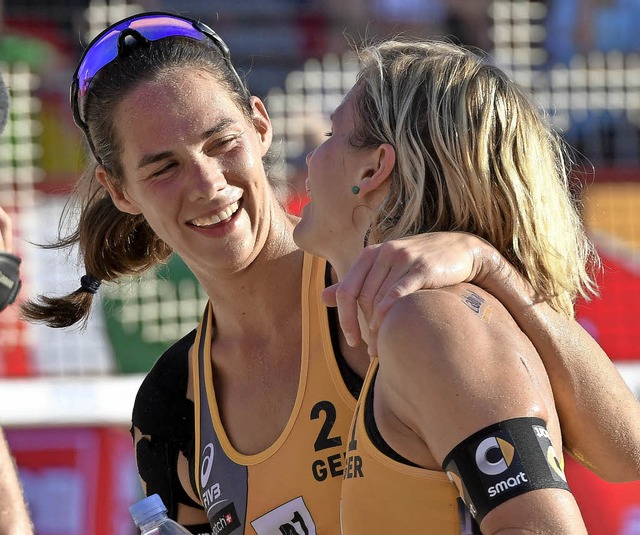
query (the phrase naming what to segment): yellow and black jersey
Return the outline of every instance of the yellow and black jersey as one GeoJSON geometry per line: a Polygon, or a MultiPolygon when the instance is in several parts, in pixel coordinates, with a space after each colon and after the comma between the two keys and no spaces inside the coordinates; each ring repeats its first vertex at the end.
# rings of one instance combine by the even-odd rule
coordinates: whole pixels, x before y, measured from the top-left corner
{"type": "Polygon", "coordinates": [[[259,454],[243,455],[233,448],[222,425],[214,389],[211,343],[215,328],[210,304],[204,314],[196,336],[192,359],[195,411],[195,481],[214,534],[219,535],[253,534],[258,535],[284,534],[333,535],[340,532],[339,508],[340,488],[345,471],[344,458],[347,436],[356,401],[346,386],[337,363],[326,308],[319,297],[325,285],[326,262],[305,253],[302,290],[303,330],[301,354],[301,372],[295,404],[285,429],[273,445],[259,454]]]}
{"type": "Polygon", "coordinates": [[[388,445],[378,431],[373,414],[373,387],[379,359],[375,358],[371,362],[354,416],[347,446],[344,475],[341,496],[341,516],[342,534],[349,535],[430,533],[441,535],[472,535],[480,532],[458,495],[457,489],[444,472],[424,469],[403,458],[388,445]]]}

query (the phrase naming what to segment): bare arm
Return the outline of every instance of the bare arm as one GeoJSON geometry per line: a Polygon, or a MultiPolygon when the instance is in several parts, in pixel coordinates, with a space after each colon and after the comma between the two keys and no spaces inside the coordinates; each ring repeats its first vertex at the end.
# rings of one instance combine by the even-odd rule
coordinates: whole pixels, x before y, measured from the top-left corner
{"type": "Polygon", "coordinates": [[[33,533],[33,529],[25,501],[23,496],[20,482],[18,478],[15,465],[3,433],[0,430],[0,535],[29,535],[33,533]]]}
{"type": "Polygon", "coordinates": [[[458,475],[469,494],[470,502],[487,515],[478,517],[483,534],[529,533],[578,535],[586,532],[577,504],[565,485],[556,486],[562,461],[550,462],[553,449],[561,447],[560,427],[545,369],[531,343],[496,300],[483,291],[469,285],[459,285],[449,289],[418,293],[398,301],[382,324],[379,336],[379,371],[376,380],[376,420],[382,433],[396,451],[423,466],[428,466],[428,452],[440,466],[455,448],[454,464],[466,467],[458,475]],[[481,447],[494,441],[501,436],[509,459],[495,471],[486,471],[487,466],[494,470],[498,465],[495,455],[487,456],[483,470],[481,447]],[[429,451],[421,451],[410,433],[404,431],[389,435],[385,423],[394,417],[415,433],[429,451]],[[512,481],[514,494],[501,500],[499,491],[494,490],[507,480],[512,481]],[[548,430],[549,445],[537,442],[534,426],[541,431],[548,430]]]}
{"type": "Polygon", "coordinates": [[[437,288],[470,281],[485,289],[501,301],[534,345],[548,370],[563,430],[565,446],[580,462],[607,481],[627,481],[640,479],[640,405],[606,354],[593,338],[576,322],[554,311],[547,303],[536,300],[532,288],[504,258],[488,243],[473,235],[464,233],[434,233],[366,248],[359,261],[341,283],[327,290],[323,296],[328,305],[338,305],[341,327],[356,342],[361,338],[355,311],[357,302],[371,319],[370,353],[375,353],[375,333],[385,315],[399,298],[423,288],[437,288]]]}
{"type": "Polygon", "coordinates": [[[484,278],[485,267],[480,269],[479,284],[503,303],[533,343],[542,358],[550,378],[563,430],[566,448],[574,457],[602,478],[616,482],[640,479],[640,404],[626,384],[617,369],[597,342],[576,322],[555,311],[547,303],[536,300],[531,288],[521,276],[501,257],[494,256],[489,265],[497,261],[484,278]]]}
{"type": "MultiPolygon", "coordinates": [[[[9,534],[15,535],[32,534],[33,530],[19,480],[17,475],[16,468],[3,432],[0,429],[0,535],[9,534]]],[[[0,251],[12,253],[12,224],[10,216],[0,207],[0,251]]]]}

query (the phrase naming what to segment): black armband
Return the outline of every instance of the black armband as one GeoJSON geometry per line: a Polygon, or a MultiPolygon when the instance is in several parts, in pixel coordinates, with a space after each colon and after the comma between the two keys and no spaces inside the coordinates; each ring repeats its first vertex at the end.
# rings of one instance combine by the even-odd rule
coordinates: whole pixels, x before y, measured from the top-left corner
{"type": "Polygon", "coordinates": [[[14,302],[21,286],[21,282],[19,278],[19,266],[22,260],[15,255],[4,252],[0,252],[0,311],[14,302]]]}
{"type": "Polygon", "coordinates": [[[557,488],[569,490],[563,470],[564,463],[554,450],[544,421],[538,418],[523,417],[508,420],[494,424],[474,434],[456,446],[444,459],[443,467],[449,478],[453,481],[475,520],[480,524],[485,515],[497,506],[514,497],[534,490],[546,488],[557,488]]]}

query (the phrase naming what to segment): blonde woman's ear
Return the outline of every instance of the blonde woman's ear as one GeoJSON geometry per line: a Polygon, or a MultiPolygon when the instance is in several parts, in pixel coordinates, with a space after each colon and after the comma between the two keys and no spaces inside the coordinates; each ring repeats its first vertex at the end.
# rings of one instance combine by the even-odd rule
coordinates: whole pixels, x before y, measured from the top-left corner
{"type": "Polygon", "coordinates": [[[383,186],[388,189],[387,181],[390,178],[396,162],[396,153],[394,147],[389,144],[382,144],[372,152],[373,162],[371,170],[359,185],[360,189],[363,193],[367,193],[383,186]]]}

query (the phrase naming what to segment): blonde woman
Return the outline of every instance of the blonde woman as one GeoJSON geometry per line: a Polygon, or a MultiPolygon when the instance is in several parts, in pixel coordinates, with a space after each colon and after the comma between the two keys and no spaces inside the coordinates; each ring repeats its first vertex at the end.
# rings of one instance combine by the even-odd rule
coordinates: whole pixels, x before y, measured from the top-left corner
{"type": "MultiPolygon", "coordinates": [[[[589,269],[597,257],[585,235],[568,186],[567,167],[561,142],[523,91],[500,70],[462,48],[442,42],[389,42],[366,48],[361,54],[362,66],[356,84],[333,115],[331,137],[308,156],[307,186],[311,200],[293,234],[297,244],[329,261],[342,280],[361,255],[364,246],[425,232],[462,231],[476,234],[496,248],[528,282],[535,293],[566,319],[572,318],[574,299],[595,289],[589,269]]],[[[502,304],[478,286],[464,283],[443,289],[420,291],[396,300],[375,333],[368,328],[376,320],[366,313],[360,314],[362,336],[375,350],[358,403],[347,448],[341,503],[342,530],[347,535],[382,533],[468,533],[481,528],[482,532],[587,533],[564,476],[562,430],[549,377],[537,350],[502,304]]],[[[630,427],[626,452],[638,452],[637,428],[630,427]]]]}

